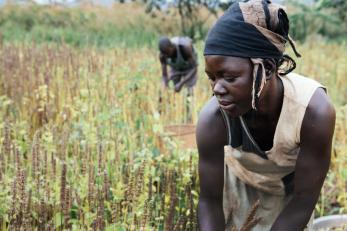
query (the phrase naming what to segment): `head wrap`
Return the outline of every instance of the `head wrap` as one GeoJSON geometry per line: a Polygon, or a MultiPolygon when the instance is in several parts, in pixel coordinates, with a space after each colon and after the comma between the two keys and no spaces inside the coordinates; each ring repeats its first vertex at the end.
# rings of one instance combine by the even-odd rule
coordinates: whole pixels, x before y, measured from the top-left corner
{"type": "Polygon", "coordinates": [[[267,58],[271,58],[279,60],[284,58],[288,58],[293,61],[290,57],[284,54],[286,41],[288,41],[292,47],[295,54],[299,57],[301,56],[296,50],[294,43],[288,34],[289,28],[289,22],[286,14],[284,10],[280,5],[271,3],[271,0],[250,0],[250,1],[234,3],[224,14],[209,31],[205,44],[204,55],[218,55],[240,57],[245,58],[249,58],[253,64],[253,80],[252,107],[256,109],[258,99],[266,82],[266,78],[265,69],[263,63],[263,59],[267,58]]]}

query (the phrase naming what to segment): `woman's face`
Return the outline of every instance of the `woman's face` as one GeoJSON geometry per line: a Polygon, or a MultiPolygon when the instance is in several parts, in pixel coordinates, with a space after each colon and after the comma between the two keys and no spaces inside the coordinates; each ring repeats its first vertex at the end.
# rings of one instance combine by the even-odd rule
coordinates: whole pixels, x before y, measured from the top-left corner
{"type": "Polygon", "coordinates": [[[174,57],[175,53],[175,46],[168,46],[166,47],[165,47],[161,49],[160,50],[163,55],[167,58],[174,57]]]}
{"type": "Polygon", "coordinates": [[[220,107],[226,111],[231,117],[236,117],[245,113],[251,110],[252,98],[252,89],[253,79],[252,77],[253,67],[249,59],[243,58],[214,55],[207,55],[205,58],[205,71],[210,80],[212,89],[219,102],[220,107]]]}

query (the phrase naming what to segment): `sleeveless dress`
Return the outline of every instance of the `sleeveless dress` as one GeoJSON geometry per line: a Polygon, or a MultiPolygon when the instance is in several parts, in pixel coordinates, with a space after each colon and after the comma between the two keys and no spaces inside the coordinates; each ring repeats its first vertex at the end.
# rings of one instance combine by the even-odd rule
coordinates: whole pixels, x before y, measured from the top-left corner
{"type": "MultiPolygon", "coordinates": [[[[192,42],[191,38],[185,37],[172,37],[171,42],[176,46],[177,54],[177,55],[175,59],[167,58],[166,62],[170,67],[171,68],[170,73],[170,80],[171,80],[176,84],[180,81],[182,76],[184,76],[190,72],[194,68],[189,62],[185,60],[182,54],[180,46],[191,46],[192,42]]],[[[197,79],[197,72],[195,72],[194,76],[190,80],[185,83],[185,86],[189,87],[193,87],[196,83],[197,79]]],[[[197,55],[193,46],[193,55],[197,63],[197,55]]]]}
{"type": "MultiPolygon", "coordinates": [[[[252,230],[257,231],[269,231],[273,223],[292,197],[294,173],[296,162],[300,148],[300,134],[301,126],[306,109],[312,96],[317,88],[325,88],[317,82],[311,79],[295,74],[290,74],[281,78],[284,89],[284,94],[282,107],[276,128],[273,140],[273,146],[270,150],[266,151],[261,150],[252,137],[242,117],[234,118],[229,118],[225,112],[221,109],[228,131],[228,144],[224,148],[224,179],[223,206],[224,214],[227,225],[226,230],[230,230],[230,226],[234,225],[239,229],[245,221],[248,213],[253,204],[259,199],[260,203],[256,216],[262,218],[260,221],[252,230]]],[[[312,230],[313,214],[312,216],[305,230],[312,230]]]]}

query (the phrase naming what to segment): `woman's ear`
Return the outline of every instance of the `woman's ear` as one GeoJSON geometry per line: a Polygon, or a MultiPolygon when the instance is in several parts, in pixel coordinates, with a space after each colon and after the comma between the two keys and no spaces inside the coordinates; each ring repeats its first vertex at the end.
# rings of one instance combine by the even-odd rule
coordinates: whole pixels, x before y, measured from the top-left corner
{"type": "Polygon", "coordinates": [[[268,80],[274,75],[277,70],[277,67],[274,59],[264,59],[264,60],[263,64],[265,69],[266,79],[268,80]]]}

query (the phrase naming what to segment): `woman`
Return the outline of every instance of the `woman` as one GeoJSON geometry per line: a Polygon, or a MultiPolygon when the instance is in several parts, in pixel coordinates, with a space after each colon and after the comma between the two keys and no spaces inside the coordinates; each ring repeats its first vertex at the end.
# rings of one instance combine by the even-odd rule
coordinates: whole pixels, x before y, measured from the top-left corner
{"type": "Polygon", "coordinates": [[[205,231],[229,230],[233,226],[239,229],[246,220],[248,211],[256,201],[261,202],[256,215],[260,220],[252,230],[259,231],[300,231],[311,228],[312,214],[329,167],[331,147],[335,121],[335,112],[323,86],[315,81],[296,74],[289,74],[295,67],[295,62],[288,56],[284,54],[285,45],[288,41],[296,55],[300,56],[288,34],[289,22],[285,11],[279,6],[265,0],[251,0],[246,2],[233,4],[217,22],[208,34],[204,50],[206,70],[214,95],[204,107],[200,114],[197,129],[197,139],[199,155],[200,194],[198,212],[200,230],[205,231]]]}
{"type": "Polygon", "coordinates": [[[162,69],[162,80],[165,88],[167,87],[170,80],[172,80],[174,84],[174,91],[179,92],[185,85],[188,89],[188,94],[190,95],[194,86],[195,86],[197,79],[197,56],[194,49],[191,38],[185,37],[174,37],[170,39],[166,37],[162,37],[159,41],[159,51],[160,49],[159,59],[161,63],[162,69]],[[167,70],[167,64],[171,69],[168,77],[167,70]]]}

